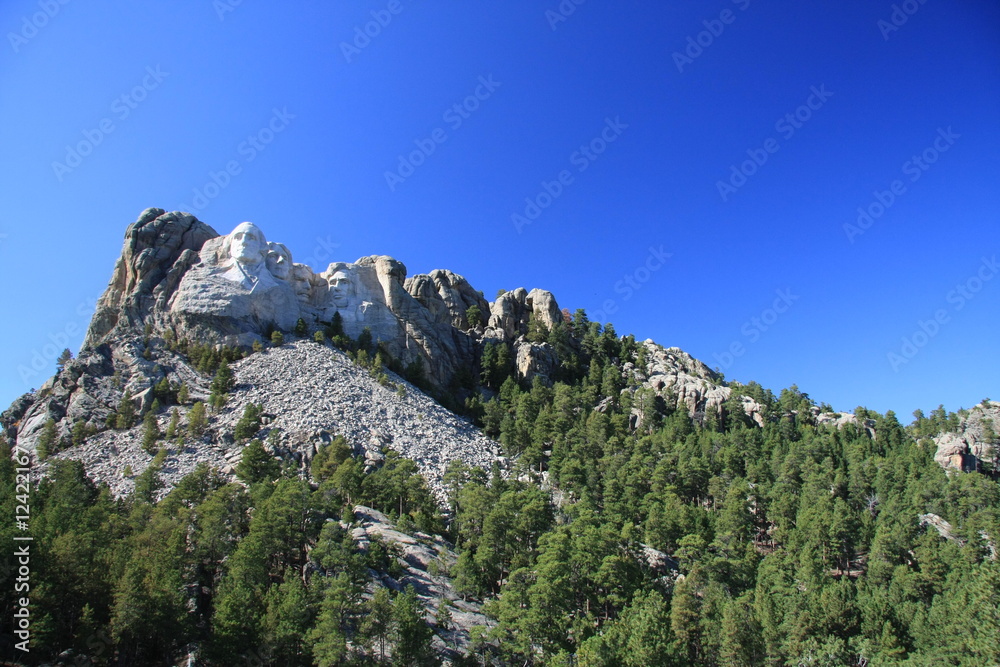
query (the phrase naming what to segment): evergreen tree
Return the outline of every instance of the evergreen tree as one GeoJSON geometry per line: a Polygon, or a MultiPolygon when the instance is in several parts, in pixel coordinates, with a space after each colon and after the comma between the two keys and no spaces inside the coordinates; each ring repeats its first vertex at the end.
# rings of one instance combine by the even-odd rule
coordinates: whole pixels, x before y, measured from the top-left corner
{"type": "Polygon", "coordinates": [[[200,438],[204,433],[207,426],[207,419],[205,406],[203,402],[197,401],[188,414],[188,433],[193,438],[200,438]]]}
{"type": "Polygon", "coordinates": [[[249,484],[275,479],[280,473],[280,463],[265,450],[261,441],[254,439],[244,448],[240,462],[234,471],[238,478],[249,484]]]}
{"type": "Polygon", "coordinates": [[[258,404],[248,403],[245,407],[242,415],[234,429],[234,437],[238,440],[245,440],[251,438],[260,430],[261,424],[261,416],[263,412],[263,404],[258,404]]]}
{"type": "Polygon", "coordinates": [[[481,326],[483,322],[483,316],[481,310],[476,304],[471,304],[466,310],[465,316],[470,328],[475,329],[481,326]]]}
{"type": "Polygon", "coordinates": [[[175,406],[171,413],[171,417],[166,430],[165,433],[166,438],[172,440],[177,436],[179,427],[180,417],[179,409],[175,406]]]}
{"type": "Polygon", "coordinates": [[[47,420],[37,441],[36,450],[39,460],[44,460],[49,456],[57,452],[57,429],[55,421],[51,418],[47,420]]]}
{"type": "Polygon", "coordinates": [[[67,348],[61,352],[56,361],[57,369],[57,373],[62,372],[67,362],[73,359],[72,352],[67,348]]]}
{"type": "Polygon", "coordinates": [[[383,661],[386,656],[386,649],[394,630],[393,605],[387,589],[383,587],[378,587],[373,596],[365,605],[365,614],[360,629],[363,640],[377,652],[378,660],[383,661]]]}
{"type": "Polygon", "coordinates": [[[133,401],[131,393],[127,388],[122,398],[119,403],[115,419],[115,427],[119,430],[123,430],[131,428],[135,423],[136,410],[133,401]]]}
{"type": "Polygon", "coordinates": [[[431,641],[434,635],[432,630],[424,620],[424,611],[413,586],[409,585],[394,601],[392,613],[395,639],[393,649],[397,664],[410,665],[433,664],[433,653],[431,647],[431,641]]]}
{"type": "Polygon", "coordinates": [[[142,447],[147,453],[152,454],[156,451],[156,443],[161,439],[162,434],[159,428],[155,414],[150,409],[146,414],[143,420],[143,424],[142,447]]]}

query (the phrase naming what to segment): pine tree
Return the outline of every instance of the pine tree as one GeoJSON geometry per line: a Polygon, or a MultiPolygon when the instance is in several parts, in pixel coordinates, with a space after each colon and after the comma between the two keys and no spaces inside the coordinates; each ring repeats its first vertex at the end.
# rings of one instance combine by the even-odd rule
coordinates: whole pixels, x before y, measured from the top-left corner
{"type": "Polygon", "coordinates": [[[231,391],[235,384],[234,376],[227,361],[224,358],[221,362],[210,386],[211,391],[210,402],[211,407],[216,410],[221,409],[225,404],[228,398],[228,392],[231,391]]]}
{"type": "Polygon", "coordinates": [[[250,403],[245,406],[243,414],[237,423],[234,430],[234,437],[238,440],[245,440],[251,438],[260,430],[263,407],[261,404],[256,404],[250,403]]]}
{"type": "Polygon", "coordinates": [[[180,418],[179,409],[175,406],[171,413],[171,417],[166,430],[166,438],[172,440],[177,436],[180,418]]]}
{"type": "Polygon", "coordinates": [[[135,408],[130,391],[126,389],[125,393],[120,401],[116,415],[115,426],[118,430],[123,430],[131,428],[135,422],[135,408]]]}
{"type": "Polygon", "coordinates": [[[365,605],[365,616],[360,629],[362,637],[371,645],[377,647],[379,661],[384,660],[386,655],[386,645],[393,633],[394,627],[394,621],[393,614],[394,608],[387,589],[383,587],[379,587],[371,599],[365,605]]]}
{"type": "Polygon", "coordinates": [[[207,424],[206,410],[203,402],[197,401],[188,414],[188,431],[190,436],[197,439],[203,435],[207,424]]]}
{"type": "Polygon", "coordinates": [[[326,584],[315,625],[308,634],[316,667],[331,667],[342,664],[348,654],[346,626],[353,609],[352,593],[354,588],[347,573],[340,573],[326,584]]]}
{"type": "Polygon", "coordinates": [[[142,447],[147,453],[152,454],[156,451],[156,444],[162,436],[162,434],[159,428],[155,414],[151,410],[146,413],[143,422],[144,429],[142,439],[142,447]]]}
{"type": "Polygon", "coordinates": [[[305,320],[300,317],[297,321],[294,328],[294,332],[296,336],[301,337],[305,337],[308,332],[308,326],[305,320]]]}
{"type": "Polygon", "coordinates": [[[277,347],[281,347],[284,343],[284,337],[281,331],[274,331],[271,335],[270,339],[273,346],[277,347]]]}
{"type": "Polygon", "coordinates": [[[406,661],[405,664],[428,664],[433,658],[431,643],[434,633],[423,618],[423,608],[412,585],[408,585],[405,591],[394,600],[392,614],[395,627],[393,653],[406,661]]]}
{"type": "Polygon", "coordinates": [[[48,419],[45,424],[37,442],[36,449],[37,455],[40,460],[43,460],[57,451],[56,443],[57,439],[57,430],[55,421],[52,419],[48,419]]]}
{"type": "Polygon", "coordinates": [[[56,362],[57,366],[57,372],[62,372],[67,362],[71,360],[73,356],[70,350],[67,348],[62,351],[58,357],[56,362]]]}
{"type": "Polygon", "coordinates": [[[251,484],[276,478],[280,473],[280,463],[265,450],[261,441],[254,439],[243,450],[241,460],[234,471],[237,477],[247,483],[251,484]]]}
{"type": "Polygon", "coordinates": [[[478,305],[473,304],[467,308],[465,315],[470,328],[475,329],[481,325],[483,321],[483,315],[478,305]]]}

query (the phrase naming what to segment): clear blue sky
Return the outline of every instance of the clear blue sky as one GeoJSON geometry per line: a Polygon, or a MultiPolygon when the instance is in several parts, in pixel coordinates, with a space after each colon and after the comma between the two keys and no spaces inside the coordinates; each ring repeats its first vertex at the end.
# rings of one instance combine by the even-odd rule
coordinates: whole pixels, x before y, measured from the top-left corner
{"type": "Polygon", "coordinates": [[[81,344],[87,307],[107,286],[126,226],[145,208],[201,207],[198,216],[224,234],[247,219],[316,267],[369,254],[392,254],[414,274],[444,267],[462,274],[491,299],[499,287],[551,289],[562,307],[598,312],[612,300],[616,330],[680,347],[738,380],[756,380],[775,391],[792,384],[839,409],[894,409],[906,422],[915,408],[972,406],[987,395],[1000,400],[1000,281],[981,261],[1000,253],[1000,8],[990,1],[902,3],[915,13],[893,15],[892,2],[584,2],[569,16],[557,16],[558,1],[285,3],[50,1],[11,0],[0,7],[0,183],[0,282],[5,325],[0,330],[0,404],[43,382],[55,366],[26,379],[17,371],[69,328],[73,352],[81,344]],[[858,234],[847,229],[862,207],[880,213],[876,190],[889,205],[858,234]],[[196,205],[195,195],[232,161],[237,172],[196,205]],[[398,163],[419,144],[435,148],[411,173],[398,163]],[[518,231],[511,214],[525,215],[526,197],[548,206],[518,231]],[[755,156],[744,182],[730,171],[755,156]],[[770,311],[780,290],[791,292],[779,313],[770,311]],[[79,161],[66,150],[83,142],[79,161]]]}

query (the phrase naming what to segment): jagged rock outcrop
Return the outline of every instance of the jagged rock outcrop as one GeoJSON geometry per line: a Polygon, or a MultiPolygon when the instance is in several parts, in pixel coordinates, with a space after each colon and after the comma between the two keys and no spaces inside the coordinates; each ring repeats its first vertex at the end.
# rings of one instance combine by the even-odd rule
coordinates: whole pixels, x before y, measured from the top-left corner
{"type": "Polygon", "coordinates": [[[269,242],[261,229],[252,223],[243,223],[224,237],[189,214],[148,208],[127,230],[122,253],[86,336],[84,348],[95,348],[102,343],[120,340],[149,326],[156,331],[172,330],[177,338],[248,346],[273,329],[289,331],[301,317],[311,329],[319,328],[339,314],[346,334],[356,339],[366,327],[404,366],[420,359],[431,384],[445,387],[460,367],[474,367],[479,343],[467,333],[466,310],[475,303],[482,313],[490,312],[488,303],[460,275],[438,270],[406,282],[406,266],[387,256],[366,256],[353,263],[337,262],[317,274],[309,266],[294,263],[291,251],[281,243],[269,242]]]}
{"type": "Polygon", "coordinates": [[[958,470],[972,470],[983,469],[984,463],[995,470],[1000,460],[1000,404],[984,401],[960,417],[958,429],[954,432],[947,431],[936,435],[933,439],[937,449],[935,458],[945,469],[958,470]]]}
{"type": "MultiPolygon", "coordinates": [[[[732,394],[732,389],[724,384],[721,377],[704,364],[676,347],[665,348],[649,340],[640,343],[645,349],[645,366],[641,368],[632,367],[635,386],[654,391],[672,408],[683,406],[690,416],[712,414],[717,416],[721,414],[723,406],[732,394]]],[[[748,396],[741,396],[744,413],[761,427],[764,422],[761,405],[748,396]]],[[[633,418],[641,420],[641,409],[638,405],[633,410],[633,418]]]]}
{"type": "Polygon", "coordinates": [[[116,263],[110,283],[99,300],[84,342],[83,348],[94,348],[112,332],[133,327],[141,329],[156,304],[156,296],[162,296],[162,289],[157,293],[156,288],[164,284],[168,285],[179,277],[175,267],[180,267],[191,261],[206,241],[218,236],[217,232],[191,215],[179,212],[167,213],[162,209],[150,208],[142,212],[137,220],[127,228],[121,256],[116,263]]]}
{"type": "Polygon", "coordinates": [[[345,334],[356,340],[368,328],[374,340],[404,367],[418,362],[431,387],[450,387],[458,374],[465,378],[476,375],[484,342],[498,340],[513,347],[522,378],[550,377],[557,361],[550,346],[524,341],[531,316],[548,329],[563,317],[549,291],[516,289],[491,304],[460,275],[441,269],[407,279],[406,265],[388,256],[364,256],[353,263],[335,262],[319,273],[294,261],[292,252],[283,244],[268,240],[258,225],[243,222],[225,237],[190,214],[149,208],[127,228],[123,247],[106,291],[99,300],[79,356],[35,393],[24,395],[0,416],[0,422],[10,437],[31,450],[48,420],[56,421],[57,439],[66,444],[74,423],[85,422],[89,430],[100,430],[128,391],[140,415],[153,401],[152,387],[163,379],[195,388],[206,381],[177,355],[167,351],[162,339],[243,346],[245,350],[275,329],[291,331],[301,317],[310,334],[339,318],[345,334]],[[466,313],[473,305],[480,311],[480,328],[471,327],[466,313]]]}
{"type": "Polygon", "coordinates": [[[447,270],[435,270],[428,274],[419,274],[407,279],[404,283],[404,287],[408,293],[430,311],[437,322],[447,322],[458,329],[467,330],[470,326],[466,314],[469,307],[475,305],[484,318],[489,312],[489,304],[483,296],[472,287],[464,277],[447,270]]]}

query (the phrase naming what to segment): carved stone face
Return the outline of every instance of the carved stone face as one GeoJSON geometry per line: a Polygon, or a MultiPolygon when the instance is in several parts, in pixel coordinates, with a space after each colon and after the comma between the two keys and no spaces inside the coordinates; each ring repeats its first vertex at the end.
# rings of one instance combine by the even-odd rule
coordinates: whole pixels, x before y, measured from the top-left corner
{"type": "Polygon", "coordinates": [[[308,305],[312,292],[312,283],[310,279],[313,274],[311,270],[307,265],[301,264],[295,264],[291,273],[294,283],[295,292],[300,303],[304,305],[308,305]]]}
{"type": "Polygon", "coordinates": [[[287,280],[292,270],[292,258],[290,253],[285,245],[278,243],[271,242],[267,244],[269,250],[268,251],[266,260],[268,269],[273,276],[281,280],[287,280]]]}
{"type": "Polygon", "coordinates": [[[264,261],[266,245],[266,240],[262,231],[254,224],[247,221],[237,226],[229,236],[229,252],[231,257],[238,262],[245,265],[257,265],[264,261]]]}
{"type": "Polygon", "coordinates": [[[353,284],[348,273],[342,270],[338,270],[329,277],[328,281],[330,300],[336,307],[341,308],[347,307],[353,294],[353,284]]]}

